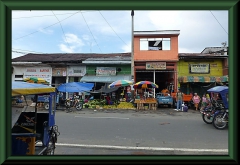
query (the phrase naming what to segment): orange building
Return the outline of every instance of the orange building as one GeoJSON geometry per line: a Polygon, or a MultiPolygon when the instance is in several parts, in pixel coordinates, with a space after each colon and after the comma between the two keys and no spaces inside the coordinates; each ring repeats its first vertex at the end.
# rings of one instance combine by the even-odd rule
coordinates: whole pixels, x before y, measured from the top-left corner
{"type": "Polygon", "coordinates": [[[162,89],[167,88],[170,90],[169,87],[172,86],[172,90],[177,91],[177,63],[179,59],[178,56],[178,37],[180,33],[180,30],[162,30],[160,31],[134,31],[133,35],[134,43],[134,48],[133,55],[134,65],[133,69],[134,73],[134,80],[135,82],[147,80],[155,83],[160,87],[157,89],[155,89],[155,93],[161,92],[162,89]]]}

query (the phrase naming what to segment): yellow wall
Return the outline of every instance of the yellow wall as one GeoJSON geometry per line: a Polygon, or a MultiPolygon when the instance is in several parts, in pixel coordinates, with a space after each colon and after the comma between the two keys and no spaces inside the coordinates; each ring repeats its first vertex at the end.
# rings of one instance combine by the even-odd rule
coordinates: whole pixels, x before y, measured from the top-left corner
{"type": "Polygon", "coordinates": [[[193,62],[184,62],[184,60],[179,60],[177,63],[177,65],[178,77],[183,76],[223,76],[223,69],[222,60],[220,59],[214,59],[214,61],[213,62],[207,61],[202,61],[204,60],[193,62]],[[208,74],[195,74],[189,73],[189,64],[201,64],[199,63],[205,64],[209,64],[210,66],[210,73],[208,74]]]}

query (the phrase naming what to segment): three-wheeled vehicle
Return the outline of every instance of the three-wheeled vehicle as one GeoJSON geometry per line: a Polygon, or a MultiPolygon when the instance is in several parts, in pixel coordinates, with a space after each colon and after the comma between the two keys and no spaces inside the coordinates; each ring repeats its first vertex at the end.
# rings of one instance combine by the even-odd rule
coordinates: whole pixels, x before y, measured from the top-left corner
{"type": "Polygon", "coordinates": [[[211,97],[212,104],[214,104],[214,106],[220,108],[220,110],[214,112],[213,117],[212,123],[215,128],[218,129],[225,129],[228,125],[228,96],[229,90],[227,86],[215,86],[215,87],[208,89],[207,92],[209,92],[211,97]]]}
{"type": "Polygon", "coordinates": [[[18,118],[15,123],[12,127],[12,155],[54,155],[55,148],[55,144],[59,135],[58,128],[55,124],[56,96],[56,91],[55,87],[51,87],[46,85],[40,84],[31,83],[23,82],[12,82],[12,96],[25,96],[25,100],[27,95],[33,95],[37,98],[39,94],[42,95],[48,96],[49,102],[49,107],[48,111],[38,111],[39,108],[37,103],[35,106],[24,106],[18,118]]]}

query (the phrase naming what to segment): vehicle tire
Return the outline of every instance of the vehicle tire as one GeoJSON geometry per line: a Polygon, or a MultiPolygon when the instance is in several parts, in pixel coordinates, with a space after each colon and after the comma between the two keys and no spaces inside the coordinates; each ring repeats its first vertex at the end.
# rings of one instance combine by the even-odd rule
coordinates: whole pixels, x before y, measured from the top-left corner
{"type": "Polygon", "coordinates": [[[228,124],[228,122],[223,121],[222,114],[223,116],[222,112],[221,114],[216,114],[218,115],[214,116],[213,121],[212,123],[215,128],[217,129],[221,129],[222,130],[226,128],[228,124]]]}
{"type": "Polygon", "coordinates": [[[47,110],[49,110],[49,103],[44,103],[44,108],[47,110]]]}
{"type": "Polygon", "coordinates": [[[47,148],[46,151],[44,151],[43,155],[54,155],[55,151],[55,144],[54,137],[51,137],[47,148]]]}
{"type": "Polygon", "coordinates": [[[202,118],[205,123],[208,124],[212,124],[213,120],[213,119],[210,113],[209,116],[205,114],[202,114],[202,118]]]}
{"type": "Polygon", "coordinates": [[[76,106],[76,108],[79,112],[83,107],[83,105],[81,103],[77,103],[76,106]]]}

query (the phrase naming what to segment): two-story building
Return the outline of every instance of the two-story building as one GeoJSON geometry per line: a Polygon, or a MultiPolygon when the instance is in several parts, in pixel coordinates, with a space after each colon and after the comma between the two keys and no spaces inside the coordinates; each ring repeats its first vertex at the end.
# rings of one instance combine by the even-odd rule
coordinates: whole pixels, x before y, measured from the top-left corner
{"type": "Polygon", "coordinates": [[[178,37],[180,33],[180,30],[161,30],[159,31],[134,31],[134,50],[133,54],[134,58],[134,80],[135,82],[147,80],[155,83],[160,87],[157,89],[155,89],[155,93],[159,92],[163,89],[167,87],[171,84],[173,85],[173,90],[177,90],[177,86],[178,82],[177,77],[178,77],[177,72],[177,63],[179,59],[178,56],[178,37]]]}

